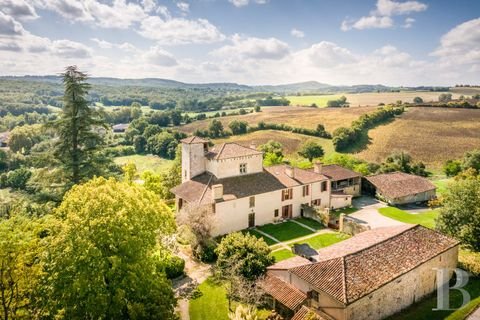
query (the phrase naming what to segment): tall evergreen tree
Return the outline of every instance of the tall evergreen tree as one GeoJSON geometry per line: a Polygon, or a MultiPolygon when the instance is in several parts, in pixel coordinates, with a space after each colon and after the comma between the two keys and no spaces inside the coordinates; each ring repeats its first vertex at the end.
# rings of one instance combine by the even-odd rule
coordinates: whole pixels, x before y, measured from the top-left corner
{"type": "Polygon", "coordinates": [[[62,75],[64,87],[64,102],[63,109],[58,120],[53,123],[53,127],[57,133],[59,138],[55,148],[55,155],[63,167],[70,182],[76,184],[95,175],[101,175],[108,160],[100,151],[101,146],[104,144],[104,140],[99,131],[102,127],[106,129],[106,125],[99,112],[89,105],[87,96],[90,85],[86,82],[87,78],[87,74],[80,72],[76,66],[68,66],[62,75]]]}

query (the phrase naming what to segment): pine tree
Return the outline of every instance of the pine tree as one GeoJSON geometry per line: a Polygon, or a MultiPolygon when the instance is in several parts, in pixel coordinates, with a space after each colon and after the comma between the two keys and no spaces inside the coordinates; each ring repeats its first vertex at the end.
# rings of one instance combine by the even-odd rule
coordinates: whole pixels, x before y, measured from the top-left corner
{"type": "Polygon", "coordinates": [[[106,125],[99,112],[89,105],[87,98],[88,91],[91,87],[86,81],[88,75],[78,70],[77,66],[68,66],[62,75],[65,92],[63,109],[58,120],[53,123],[53,127],[58,135],[58,141],[56,144],[54,153],[56,157],[60,162],[68,178],[72,184],[76,184],[95,175],[101,175],[108,160],[100,151],[101,146],[104,145],[104,140],[99,132],[102,127],[106,129],[106,125]]]}

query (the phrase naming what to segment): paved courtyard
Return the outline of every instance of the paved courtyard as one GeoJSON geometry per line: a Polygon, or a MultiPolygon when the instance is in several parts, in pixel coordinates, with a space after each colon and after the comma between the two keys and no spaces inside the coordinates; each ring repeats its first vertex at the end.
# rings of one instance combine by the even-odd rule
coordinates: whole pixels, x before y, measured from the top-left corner
{"type": "Polygon", "coordinates": [[[376,199],[371,197],[365,196],[353,199],[352,205],[360,210],[348,215],[363,222],[368,224],[372,229],[375,228],[383,227],[401,225],[405,223],[403,223],[389,218],[382,215],[378,212],[378,209],[381,208],[387,207],[387,204],[376,199]]]}

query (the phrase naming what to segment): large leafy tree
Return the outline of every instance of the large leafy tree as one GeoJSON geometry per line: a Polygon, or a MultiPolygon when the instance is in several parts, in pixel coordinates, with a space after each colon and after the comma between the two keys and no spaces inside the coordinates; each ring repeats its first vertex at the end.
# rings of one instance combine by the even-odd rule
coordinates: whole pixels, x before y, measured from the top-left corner
{"type": "Polygon", "coordinates": [[[67,176],[71,183],[75,184],[92,177],[95,175],[101,175],[108,160],[100,151],[104,141],[100,133],[100,128],[106,128],[106,124],[100,115],[100,112],[93,107],[89,106],[87,96],[90,85],[86,82],[87,78],[86,74],[78,70],[76,66],[69,66],[62,75],[64,87],[63,109],[58,120],[52,124],[58,136],[58,141],[55,147],[55,155],[60,162],[67,174],[67,176]]]}
{"type": "Polygon", "coordinates": [[[314,158],[324,157],[324,151],[321,145],[320,145],[314,141],[308,141],[304,144],[303,144],[298,154],[303,157],[308,159],[311,163],[312,162],[314,158]]]}
{"type": "Polygon", "coordinates": [[[462,179],[458,179],[449,185],[449,187],[444,195],[443,202],[443,206],[440,211],[440,214],[437,220],[437,229],[458,239],[468,248],[476,251],[480,251],[480,177],[472,175],[462,179]]]}
{"type": "Polygon", "coordinates": [[[168,207],[153,193],[138,185],[104,178],[95,178],[87,183],[75,186],[66,194],[62,203],[54,213],[62,223],[55,236],[55,240],[50,247],[45,269],[44,288],[45,305],[52,317],[59,316],[70,319],[173,319],[175,301],[170,283],[163,272],[162,249],[159,238],[170,236],[174,230],[174,218],[168,207]]]}

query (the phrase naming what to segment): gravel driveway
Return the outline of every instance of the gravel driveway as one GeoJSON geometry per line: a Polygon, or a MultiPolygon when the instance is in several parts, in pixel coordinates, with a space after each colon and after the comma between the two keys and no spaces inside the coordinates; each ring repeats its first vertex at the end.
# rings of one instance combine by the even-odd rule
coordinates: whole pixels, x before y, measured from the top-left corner
{"type": "Polygon", "coordinates": [[[380,214],[378,211],[379,208],[387,207],[386,203],[381,202],[374,198],[366,196],[363,196],[352,200],[352,204],[353,206],[359,209],[359,210],[349,215],[368,224],[372,229],[381,227],[401,225],[404,223],[391,219],[380,214]]]}

